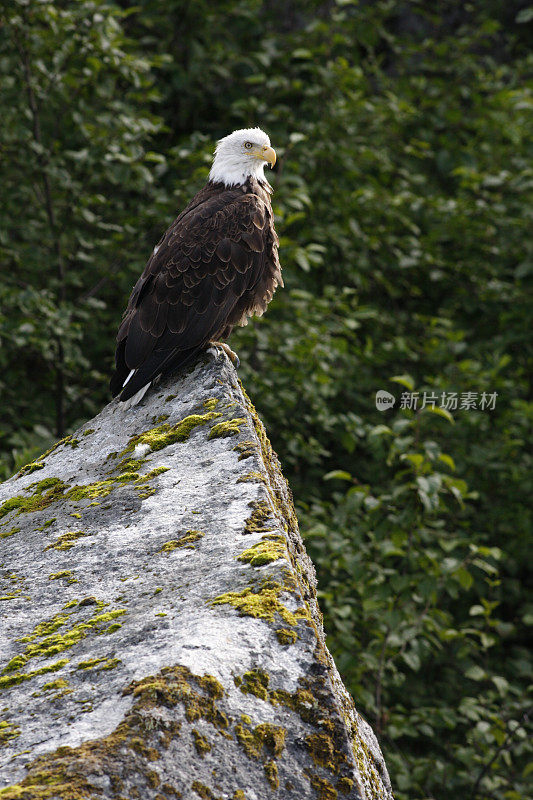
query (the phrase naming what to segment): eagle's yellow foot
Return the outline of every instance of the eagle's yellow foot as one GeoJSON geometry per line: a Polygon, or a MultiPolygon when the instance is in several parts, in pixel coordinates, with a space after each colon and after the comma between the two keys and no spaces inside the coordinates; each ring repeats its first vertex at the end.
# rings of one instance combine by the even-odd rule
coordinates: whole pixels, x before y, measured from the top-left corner
{"type": "Polygon", "coordinates": [[[210,347],[221,347],[228,356],[237,369],[240,365],[240,361],[237,355],[225,342],[215,341],[210,341],[210,347]]]}

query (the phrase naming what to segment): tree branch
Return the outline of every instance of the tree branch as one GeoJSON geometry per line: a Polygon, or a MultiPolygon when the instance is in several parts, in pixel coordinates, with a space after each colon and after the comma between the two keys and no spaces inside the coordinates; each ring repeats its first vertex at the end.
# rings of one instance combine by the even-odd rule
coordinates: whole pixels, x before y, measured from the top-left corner
{"type": "Polygon", "coordinates": [[[512,731],[508,729],[505,737],[501,745],[498,747],[493,755],[481,770],[472,789],[471,800],[475,800],[481,782],[493,764],[498,758],[503,751],[510,749],[512,741],[520,727],[525,727],[525,724],[529,718],[528,710],[525,710],[522,716],[522,725],[518,725],[516,729],[512,731]]]}

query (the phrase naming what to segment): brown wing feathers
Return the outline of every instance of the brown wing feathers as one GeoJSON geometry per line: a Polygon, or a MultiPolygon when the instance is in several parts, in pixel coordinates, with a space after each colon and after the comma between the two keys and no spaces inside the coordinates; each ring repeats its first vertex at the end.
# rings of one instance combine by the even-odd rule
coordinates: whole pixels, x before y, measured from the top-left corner
{"type": "Polygon", "coordinates": [[[125,401],[160,373],[189,362],[211,340],[229,335],[233,326],[255,310],[264,310],[281,278],[277,256],[277,238],[274,232],[269,197],[255,181],[255,185],[229,190],[218,184],[208,184],[174,222],[155,249],[132,293],[117,338],[116,371],[111,381],[111,390],[125,401]],[[122,388],[132,369],[134,374],[122,388]]]}

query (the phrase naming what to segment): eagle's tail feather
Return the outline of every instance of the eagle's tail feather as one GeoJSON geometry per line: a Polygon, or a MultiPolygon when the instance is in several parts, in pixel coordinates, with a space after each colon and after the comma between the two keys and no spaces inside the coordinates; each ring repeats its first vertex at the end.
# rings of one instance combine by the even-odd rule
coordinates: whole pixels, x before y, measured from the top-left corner
{"type": "Polygon", "coordinates": [[[111,392],[114,397],[121,393],[125,385],[131,374],[130,369],[126,364],[124,355],[125,345],[125,340],[121,340],[118,344],[115,357],[115,361],[116,367],[110,381],[110,388],[111,392]]]}
{"type": "Polygon", "coordinates": [[[124,409],[128,409],[139,404],[148,390],[153,383],[150,381],[133,395],[126,400],[123,405],[124,409]]]}
{"type": "Polygon", "coordinates": [[[161,374],[165,374],[174,369],[184,366],[192,361],[202,349],[202,347],[195,347],[190,350],[170,351],[154,351],[150,359],[134,371],[134,375],[127,378],[123,386],[116,394],[120,393],[120,400],[124,402],[127,401],[147,386],[149,387],[154,379],[161,374]]]}
{"type": "Polygon", "coordinates": [[[135,372],[135,369],[132,369],[129,374],[125,380],[122,385],[122,388],[124,388],[130,379],[131,379],[135,372]]]}

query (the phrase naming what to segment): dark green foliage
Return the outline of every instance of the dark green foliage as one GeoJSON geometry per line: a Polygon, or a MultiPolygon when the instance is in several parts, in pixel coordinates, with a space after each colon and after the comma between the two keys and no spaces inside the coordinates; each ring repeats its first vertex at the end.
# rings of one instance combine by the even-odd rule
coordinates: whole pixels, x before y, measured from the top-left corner
{"type": "Polygon", "coordinates": [[[149,149],[162,121],[149,110],[158,97],[152,72],[160,58],[143,56],[137,44],[127,39],[122,26],[127,14],[115,5],[101,2],[47,4],[15,1],[3,6],[4,24],[0,36],[0,58],[3,72],[0,148],[2,159],[2,209],[0,243],[2,278],[0,289],[1,376],[3,448],[22,450],[62,432],[64,428],[98,410],[108,372],[109,340],[102,332],[102,324],[110,333],[134,273],[143,267],[142,238],[154,218],[160,224],[157,201],[160,190],[153,184],[164,157],[149,149]]]}
{"type": "Polygon", "coordinates": [[[0,466],[4,477],[39,454],[58,435],[90,416],[106,401],[115,332],[130,289],[166,224],[206,179],[214,139],[235,128],[257,123],[269,132],[279,155],[274,200],[286,288],[278,293],[265,317],[233,335],[232,346],[241,354],[241,376],[267,426],[299,505],[302,528],[317,568],[329,645],[358,706],[380,735],[398,800],[524,798],[531,773],[527,691],[532,666],[526,643],[532,603],[524,588],[531,543],[530,339],[531,217],[531,10],[518,3],[400,2],[202,2],[143,0],[132,10],[113,2],[11,2],[2,6],[6,25],[0,31],[2,171],[0,321],[0,466]],[[442,392],[498,393],[494,410],[437,410],[442,392]],[[436,393],[437,411],[400,409],[401,393],[436,393]],[[374,394],[384,388],[398,398],[393,410],[377,411],[374,394]]]}

